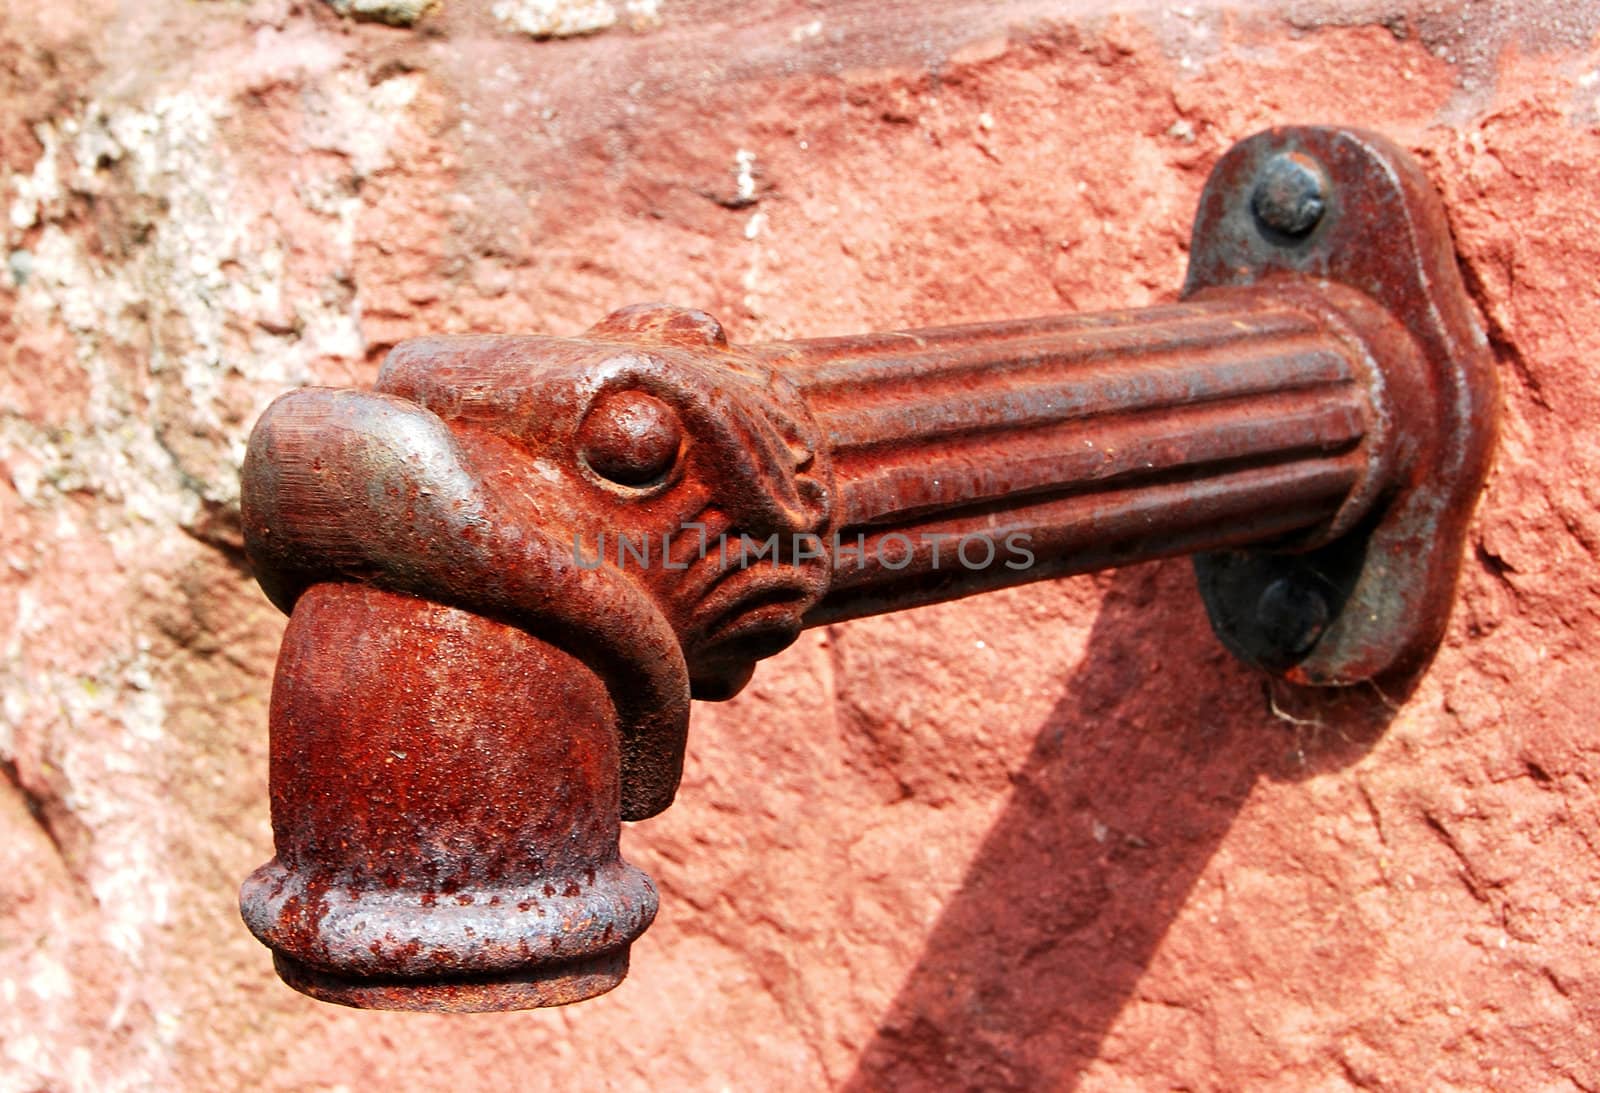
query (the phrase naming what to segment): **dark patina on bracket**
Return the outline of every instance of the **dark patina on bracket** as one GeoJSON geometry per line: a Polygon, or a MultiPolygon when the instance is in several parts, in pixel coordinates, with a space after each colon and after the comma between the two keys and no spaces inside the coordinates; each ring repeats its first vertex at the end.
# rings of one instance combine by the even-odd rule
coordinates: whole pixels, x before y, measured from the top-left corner
{"type": "Polygon", "coordinates": [[[1200,203],[1183,303],[1147,309],[736,348],[706,313],[655,305],[618,311],[579,339],[524,336],[422,337],[393,350],[373,392],[305,388],[273,403],[251,437],[242,486],[247,549],[264,591],[289,615],[272,696],[270,779],[276,857],[244,882],[241,911],[291,986],[331,1002],[401,1009],[491,1010],[569,1003],[615,987],[658,902],[650,880],[619,857],[620,820],[651,817],[671,803],[682,765],[691,698],[726,699],[805,627],[1158,557],[1192,554],[1218,636],[1241,658],[1300,683],[1339,685],[1418,670],[1435,648],[1448,615],[1468,518],[1493,444],[1497,399],[1488,353],[1471,315],[1437,199],[1411,161],[1381,138],[1338,128],[1265,132],[1233,148],[1216,167],[1200,203]]]}

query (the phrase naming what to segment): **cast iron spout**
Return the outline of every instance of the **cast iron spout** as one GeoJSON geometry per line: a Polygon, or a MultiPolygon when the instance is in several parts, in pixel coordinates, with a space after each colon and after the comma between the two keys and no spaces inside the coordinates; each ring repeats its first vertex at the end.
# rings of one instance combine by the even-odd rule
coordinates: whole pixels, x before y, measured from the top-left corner
{"type": "Polygon", "coordinates": [[[691,698],[726,699],[804,627],[1145,559],[1193,553],[1218,636],[1246,661],[1300,683],[1335,685],[1418,669],[1433,651],[1448,613],[1464,531],[1494,437],[1495,388],[1436,202],[1411,163],[1380,139],[1338,129],[1263,133],[1227,154],[1201,200],[1184,303],[1152,309],[736,348],[706,313],[651,305],[618,311],[580,338],[485,336],[413,339],[392,351],[372,393],[305,388],[275,402],[254,430],[244,470],[245,543],[264,590],[290,617],[273,687],[270,784],[277,856],[244,883],[242,913],[291,986],[331,1002],[398,1009],[510,1009],[572,1002],[615,987],[658,902],[650,880],[619,857],[619,822],[650,817],[670,804],[681,772],[691,698]]]}

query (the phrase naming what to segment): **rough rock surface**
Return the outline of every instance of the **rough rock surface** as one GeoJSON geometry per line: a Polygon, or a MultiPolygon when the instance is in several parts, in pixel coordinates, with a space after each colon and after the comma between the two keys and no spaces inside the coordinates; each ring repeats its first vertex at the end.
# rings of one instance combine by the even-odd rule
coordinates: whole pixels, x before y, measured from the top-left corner
{"type": "Polygon", "coordinates": [[[479,3],[450,0],[411,29],[348,21],[312,0],[133,5],[83,0],[0,8],[0,898],[0,1091],[196,1089],[1600,1089],[1600,570],[1599,15],[1589,3],[1295,3],[1278,9],[937,0],[902,7],[842,0],[613,4],[615,27],[585,39],[533,41],[479,3]],[[281,620],[253,587],[239,551],[236,468],[249,424],[269,399],[296,383],[366,384],[388,345],[426,330],[577,330],[622,303],[662,298],[708,308],[744,340],[1159,302],[1180,285],[1188,220],[1207,169],[1232,141],[1271,123],[1319,120],[1368,125],[1414,149],[1440,188],[1504,378],[1505,432],[1445,648],[1410,696],[1323,696],[1269,688],[1218,650],[1182,562],[1045,585],[808,634],[730,704],[699,708],[679,804],[626,834],[625,851],[660,882],[664,907],[617,992],[570,1010],[462,1018],[341,1011],[283,989],[235,911],[236,882],[268,855],[265,706],[281,620]]]}

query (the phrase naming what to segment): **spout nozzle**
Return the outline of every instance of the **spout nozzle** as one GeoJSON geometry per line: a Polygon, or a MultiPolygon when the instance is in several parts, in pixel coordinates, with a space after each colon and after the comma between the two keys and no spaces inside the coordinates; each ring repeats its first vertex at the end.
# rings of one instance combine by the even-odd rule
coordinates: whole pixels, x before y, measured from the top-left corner
{"type": "Polygon", "coordinates": [[[321,583],[299,597],[284,638],[272,699],[271,787],[276,858],[252,873],[241,888],[241,915],[256,937],[272,949],[280,977],[297,990],[324,1001],[366,1008],[471,1011],[518,1009],[572,1003],[613,989],[626,975],[630,944],[651,924],[659,900],[650,879],[620,858],[619,746],[616,713],[604,684],[582,661],[512,626],[455,608],[359,584],[321,583]]]}
{"type": "Polygon", "coordinates": [[[566,1005],[602,995],[620,984],[628,972],[629,946],[585,959],[500,975],[449,977],[433,976],[417,979],[398,977],[351,977],[324,972],[280,953],[274,954],[274,968],[289,987],[320,1001],[359,1008],[405,1011],[457,1012],[498,1012],[566,1005]]]}

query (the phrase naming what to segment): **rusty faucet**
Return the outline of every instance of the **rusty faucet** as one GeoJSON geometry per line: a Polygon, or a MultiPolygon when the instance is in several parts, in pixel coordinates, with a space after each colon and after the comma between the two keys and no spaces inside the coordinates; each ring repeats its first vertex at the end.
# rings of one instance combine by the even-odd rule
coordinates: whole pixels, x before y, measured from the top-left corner
{"type": "Polygon", "coordinates": [[[371,392],[310,388],[279,398],[256,425],[243,470],[247,550],[265,593],[290,616],[272,691],[270,781],[276,856],[243,884],[242,914],[290,986],[330,1002],[396,1009],[495,1010],[570,1003],[615,987],[658,902],[651,880],[619,857],[620,821],[649,818],[671,803],[681,770],[691,698],[727,699],[805,627],[1151,558],[1191,553],[1217,636],[1244,660],[1303,684],[1337,685],[1419,669],[1433,652],[1449,612],[1465,528],[1495,434],[1496,390],[1484,341],[1472,318],[1438,201],[1410,159],[1379,137],[1344,129],[1303,128],[1268,131],[1233,147],[1216,167],[1199,204],[1183,303],[1147,309],[738,348],[706,313],[656,305],[620,310],[578,339],[524,336],[425,337],[396,347],[371,392]]]}

